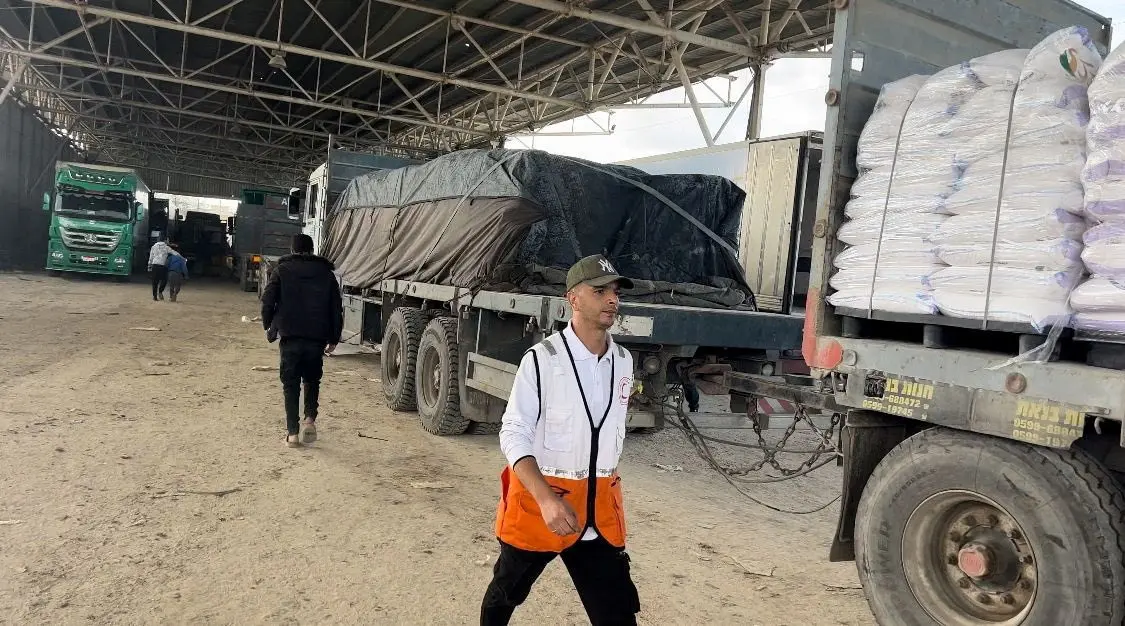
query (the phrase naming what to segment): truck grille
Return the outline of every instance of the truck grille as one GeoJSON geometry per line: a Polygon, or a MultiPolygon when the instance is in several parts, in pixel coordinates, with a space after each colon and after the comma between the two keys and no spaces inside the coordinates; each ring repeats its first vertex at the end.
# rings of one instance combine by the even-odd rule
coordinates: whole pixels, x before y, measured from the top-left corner
{"type": "Polygon", "coordinates": [[[114,250],[119,242],[120,233],[103,233],[60,228],[64,245],[70,249],[93,250],[107,252],[114,250]]]}

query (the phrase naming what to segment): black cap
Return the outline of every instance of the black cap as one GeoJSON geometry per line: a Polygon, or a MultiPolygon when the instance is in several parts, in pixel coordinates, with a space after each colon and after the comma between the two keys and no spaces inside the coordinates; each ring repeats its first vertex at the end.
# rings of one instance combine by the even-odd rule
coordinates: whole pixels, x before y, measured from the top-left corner
{"type": "Polygon", "coordinates": [[[625,289],[633,289],[633,283],[630,279],[620,276],[617,271],[607,258],[602,255],[591,255],[580,260],[569,269],[567,276],[567,291],[571,290],[580,284],[585,284],[595,287],[603,287],[615,282],[625,289]]]}

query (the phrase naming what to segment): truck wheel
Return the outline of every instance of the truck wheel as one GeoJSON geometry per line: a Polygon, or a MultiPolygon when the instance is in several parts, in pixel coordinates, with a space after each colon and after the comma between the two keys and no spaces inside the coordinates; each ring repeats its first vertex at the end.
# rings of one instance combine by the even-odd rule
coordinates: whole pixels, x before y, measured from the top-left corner
{"type": "Polygon", "coordinates": [[[415,389],[415,371],[420,340],[426,325],[427,316],[422,310],[407,308],[399,308],[394,310],[388,322],[381,346],[381,374],[384,393],[389,407],[395,411],[413,411],[417,408],[415,389]]]}
{"type": "Polygon", "coordinates": [[[466,434],[473,435],[486,435],[490,436],[499,434],[503,423],[497,422],[480,422],[472,421],[466,431],[466,434]]]}
{"type": "Polygon", "coordinates": [[[879,623],[898,626],[931,625],[995,625],[1052,626],[1064,624],[1117,625],[1125,618],[1125,500],[1120,487],[1101,464],[1083,450],[1056,450],[935,427],[912,436],[889,453],[877,466],[861,497],[855,527],[858,572],[869,603],[879,623]]]}
{"type": "Polygon", "coordinates": [[[418,352],[416,383],[417,406],[422,427],[429,433],[441,436],[465,434],[471,422],[462,416],[459,404],[458,374],[459,356],[456,319],[440,317],[432,320],[423,333],[418,352]]]}

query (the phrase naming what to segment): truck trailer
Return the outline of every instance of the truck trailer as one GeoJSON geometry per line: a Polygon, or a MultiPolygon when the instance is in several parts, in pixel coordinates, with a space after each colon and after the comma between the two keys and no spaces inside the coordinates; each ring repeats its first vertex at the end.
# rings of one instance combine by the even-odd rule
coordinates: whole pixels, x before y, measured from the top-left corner
{"type": "Polygon", "coordinates": [[[632,430],[660,428],[664,425],[664,400],[674,387],[687,384],[705,393],[728,393],[721,386],[724,371],[770,374],[786,371],[788,363],[800,364],[801,317],[757,310],[737,257],[737,237],[744,193],[728,180],[713,176],[651,176],[633,168],[595,164],[533,151],[498,150],[456,152],[426,164],[358,177],[347,187],[334,208],[322,243],[325,255],[337,264],[344,290],[345,337],[382,347],[382,386],[392,410],[418,411],[422,428],[436,435],[497,432],[519,361],[527,349],[567,324],[570,314],[561,283],[567,267],[582,255],[604,252],[622,273],[643,284],[636,294],[623,296],[613,335],[634,354],[635,368],[628,423],[632,430]]]}
{"type": "Polygon", "coordinates": [[[302,227],[297,215],[292,210],[291,203],[296,201],[292,193],[268,190],[246,189],[242,194],[235,216],[228,220],[228,233],[231,237],[235,269],[238,274],[240,286],[243,291],[259,291],[264,288],[262,267],[264,259],[267,264],[289,253],[293,235],[301,232],[302,227]]]}
{"type": "MultiPolygon", "coordinates": [[[[726,386],[734,394],[784,399],[808,408],[845,415],[842,437],[843,481],[839,519],[829,555],[832,561],[855,560],[864,591],[878,622],[886,626],[936,624],[1108,625],[1125,623],[1125,428],[1125,365],[1119,341],[1064,328],[935,314],[887,313],[875,307],[836,307],[829,303],[845,210],[858,176],[857,144],[885,84],[955,66],[972,69],[970,59],[1012,48],[1030,49],[1057,30],[1079,25],[1104,55],[1110,41],[1109,20],[1064,0],[979,0],[971,3],[904,0],[851,0],[837,3],[822,169],[814,218],[811,272],[801,351],[813,375],[804,382],[727,371],[726,386]]],[[[1069,68],[1070,54],[1054,55],[1044,66],[1069,68]]]]}
{"type": "Polygon", "coordinates": [[[149,248],[148,213],[151,191],[134,169],[60,161],[56,164],[53,192],[44,193],[42,209],[52,214],[48,235],[47,272],[52,275],[68,272],[110,275],[126,281],[133,272],[144,272],[149,248]]]}
{"type": "Polygon", "coordinates": [[[753,289],[759,310],[786,314],[803,310],[807,294],[812,251],[813,221],[822,154],[822,133],[811,131],[805,133],[725,144],[619,162],[652,174],[698,174],[724,176],[747,192],[742,211],[739,233],[738,257],[744,269],[748,284],[753,289]]]}

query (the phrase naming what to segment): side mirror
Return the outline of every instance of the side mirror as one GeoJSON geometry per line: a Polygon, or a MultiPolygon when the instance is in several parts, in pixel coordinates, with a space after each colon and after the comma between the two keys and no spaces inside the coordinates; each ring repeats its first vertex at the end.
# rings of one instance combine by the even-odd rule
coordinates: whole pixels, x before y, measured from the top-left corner
{"type": "Polygon", "coordinates": [[[44,192],[42,199],[42,210],[50,213],[51,207],[51,196],[49,192],[44,192]]]}
{"type": "Polygon", "coordinates": [[[138,202],[134,203],[137,218],[138,220],[143,219],[144,215],[144,205],[138,202]]]}

